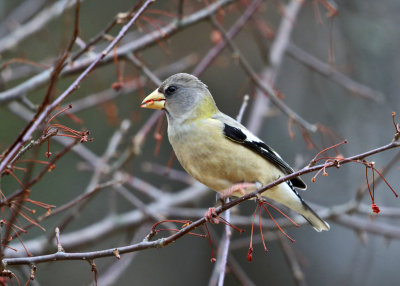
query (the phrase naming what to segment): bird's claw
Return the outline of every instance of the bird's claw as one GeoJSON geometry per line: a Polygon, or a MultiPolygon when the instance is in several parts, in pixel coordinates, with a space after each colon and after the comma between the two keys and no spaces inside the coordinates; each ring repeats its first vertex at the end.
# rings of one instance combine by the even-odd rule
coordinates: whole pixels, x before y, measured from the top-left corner
{"type": "Polygon", "coordinates": [[[225,200],[226,198],[230,197],[236,193],[236,194],[240,194],[242,196],[246,195],[246,189],[250,187],[256,187],[256,184],[254,183],[237,183],[239,184],[235,184],[228,188],[220,192],[220,196],[221,200],[225,200]]]}
{"type": "Polygon", "coordinates": [[[213,224],[218,224],[219,222],[218,218],[217,220],[218,214],[216,212],[216,208],[212,207],[208,209],[208,210],[205,214],[205,220],[213,224]]]}

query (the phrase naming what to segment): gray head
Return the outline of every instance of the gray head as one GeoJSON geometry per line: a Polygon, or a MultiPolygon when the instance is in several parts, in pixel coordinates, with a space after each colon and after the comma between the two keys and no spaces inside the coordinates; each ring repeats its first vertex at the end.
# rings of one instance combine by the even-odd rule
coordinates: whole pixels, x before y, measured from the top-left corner
{"type": "Polygon", "coordinates": [[[192,75],[184,73],[178,73],[167,78],[160,86],[160,87],[144,99],[141,106],[145,108],[164,109],[166,112],[169,120],[178,119],[185,120],[202,117],[210,116],[218,111],[215,105],[215,103],[206,85],[203,83],[196,77],[192,75]]]}

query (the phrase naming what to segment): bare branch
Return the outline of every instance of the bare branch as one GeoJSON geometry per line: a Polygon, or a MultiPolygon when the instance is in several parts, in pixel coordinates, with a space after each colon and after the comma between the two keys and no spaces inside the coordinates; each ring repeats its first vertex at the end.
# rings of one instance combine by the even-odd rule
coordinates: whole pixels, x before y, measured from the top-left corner
{"type": "Polygon", "coordinates": [[[372,100],[379,102],[381,102],[384,100],[384,96],[380,91],[376,91],[365,85],[363,85],[353,80],[335,69],[330,65],[325,63],[314,56],[308,53],[292,43],[290,43],[287,48],[288,55],[302,63],[307,67],[326,77],[330,79],[339,85],[350,91],[353,95],[372,100]]]}

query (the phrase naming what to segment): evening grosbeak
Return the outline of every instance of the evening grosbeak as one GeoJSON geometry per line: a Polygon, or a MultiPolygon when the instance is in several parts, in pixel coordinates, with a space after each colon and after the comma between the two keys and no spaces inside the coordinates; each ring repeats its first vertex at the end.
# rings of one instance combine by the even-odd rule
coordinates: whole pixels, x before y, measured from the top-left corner
{"type": "MultiPolygon", "coordinates": [[[[276,152],[234,119],[219,111],[211,94],[206,85],[193,75],[183,73],[179,73],[169,77],[153,92],[143,100],[141,108],[164,109],[168,122],[168,138],[179,161],[185,170],[196,179],[210,188],[218,192],[232,191],[228,195],[241,196],[295,171],[276,152]],[[231,191],[232,185],[240,185],[239,189],[231,191]]],[[[264,192],[262,196],[274,200],[299,213],[318,231],[329,230],[329,225],[312,210],[299,195],[295,188],[306,189],[306,184],[298,177],[297,177],[280,184],[264,192]]]]}

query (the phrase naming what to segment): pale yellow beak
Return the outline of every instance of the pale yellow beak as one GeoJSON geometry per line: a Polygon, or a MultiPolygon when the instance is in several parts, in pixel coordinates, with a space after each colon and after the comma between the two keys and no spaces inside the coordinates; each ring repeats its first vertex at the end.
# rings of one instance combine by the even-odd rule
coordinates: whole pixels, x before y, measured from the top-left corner
{"type": "Polygon", "coordinates": [[[143,108],[158,109],[162,109],[164,108],[165,100],[165,96],[160,92],[156,89],[143,100],[141,106],[143,108]]]}

